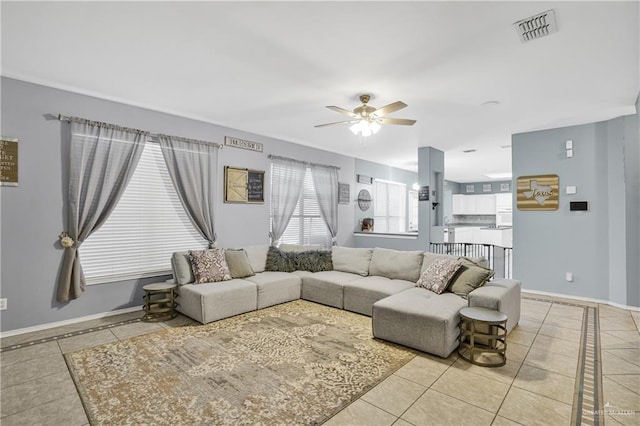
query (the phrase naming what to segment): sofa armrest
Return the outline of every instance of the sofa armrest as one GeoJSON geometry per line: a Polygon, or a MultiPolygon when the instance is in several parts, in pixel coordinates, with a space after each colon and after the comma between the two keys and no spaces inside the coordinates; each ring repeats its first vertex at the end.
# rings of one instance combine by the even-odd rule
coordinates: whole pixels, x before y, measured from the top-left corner
{"type": "Polygon", "coordinates": [[[468,305],[471,307],[482,307],[499,311],[507,315],[507,334],[516,326],[520,319],[521,299],[521,282],[517,280],[505,279],[495,279],[476,289],[469,293],[468,298],[468,305]]]}

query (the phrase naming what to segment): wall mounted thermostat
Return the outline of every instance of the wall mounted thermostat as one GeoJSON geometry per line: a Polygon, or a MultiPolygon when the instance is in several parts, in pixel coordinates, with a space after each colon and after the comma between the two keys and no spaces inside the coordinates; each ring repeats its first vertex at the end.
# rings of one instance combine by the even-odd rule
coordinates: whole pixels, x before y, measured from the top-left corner
{"type": "Polygon", "coordinates": [[[586,201],[571,201],[570,204],[570,211],[588,211],[588,202],[586,201]]]}

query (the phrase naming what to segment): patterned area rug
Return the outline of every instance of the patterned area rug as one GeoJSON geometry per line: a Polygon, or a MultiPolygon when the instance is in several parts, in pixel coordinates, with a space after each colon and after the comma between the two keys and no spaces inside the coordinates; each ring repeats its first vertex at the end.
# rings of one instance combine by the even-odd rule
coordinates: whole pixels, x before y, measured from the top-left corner
{"type": "Polygon", "coordinates": [[[78,351],[66,355],[68,365],[92,424],[320,424],[413,358],[416,353],[404,348],[372,338],[371,318],[300,300],[207,324],[170,329],[78,351]]]}

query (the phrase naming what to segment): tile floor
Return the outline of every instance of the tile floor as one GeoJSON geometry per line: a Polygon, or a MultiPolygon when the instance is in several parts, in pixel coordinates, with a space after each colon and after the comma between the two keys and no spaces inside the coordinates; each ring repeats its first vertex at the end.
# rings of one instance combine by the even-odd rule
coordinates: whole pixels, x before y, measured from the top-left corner
{"type": "MultiPolygon", "coordinates": [[[[581,357],[581,329],[585,306],[597,307],[583,302],[527,295],[522,298],[522,314],[520,323],[508,337],[507,364],[501,368],[488,368],[471,365],[454,354],[446,359],[425,355],[418,356],[328,421],[329,426],[346,425],[570,425],[576,417],[573,412],[577,373],[581,357]]],[[[62,355],[66,352],[193,322],[182,316],[168,322],[146,323],[134,321],[141,313],[135,312],[127,314],[2,339],[0,346],[5,347],[45,339],[45,343],[39,343],[0,353],[0,422],[3,426],[16,425],[86,425],[88,421],[62,355]]],[[[600,349],[602,405],[601,412],[607,425],[640,425],[640,313],[598,304],[599,324],[598,340],[600,349]]],[[[589,413],[592,409],[585,402],[583,424],[589,424],[589,413]]]]}

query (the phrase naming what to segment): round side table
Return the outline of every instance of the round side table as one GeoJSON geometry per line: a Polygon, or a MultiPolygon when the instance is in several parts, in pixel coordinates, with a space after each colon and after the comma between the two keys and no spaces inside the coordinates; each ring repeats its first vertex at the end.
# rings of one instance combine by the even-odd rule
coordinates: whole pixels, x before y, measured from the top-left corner
{"type": "Polygon", "coordinates": [[[459,355],[464,359],[476,365],[491,367],[498,367],[506,364],[506,350],[507,346],[506,339],[506,331],[507,315],[498,311],[485,308],[475,307],[467,307],[460,310],[460,334],[459,338],[460,344],[458,351],[459,355]],[[482,360],[476,359],[480,355],[484,355],[482,360]]]}
{"type": "Polygon", "coordinates": [[[156,283],[143,286],[145,293],[143,297],[144,301],[144,310],[145,314],[142,319],[142,321],[150,322],[163,321],[171,319],[177,316],[175,309],[177,305],[176,300],[176,295],[177,285],[172,283],[156,283]]]}

